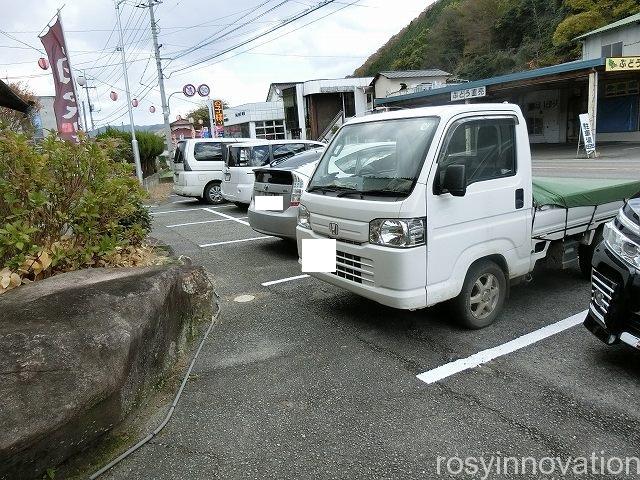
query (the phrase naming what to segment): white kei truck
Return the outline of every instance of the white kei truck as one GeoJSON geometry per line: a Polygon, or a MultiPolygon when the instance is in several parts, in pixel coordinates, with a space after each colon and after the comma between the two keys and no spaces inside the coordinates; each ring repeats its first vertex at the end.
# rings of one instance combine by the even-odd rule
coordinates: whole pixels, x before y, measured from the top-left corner
{"type": "Polygon", "coordinates": [[[310,274],[387,306],[403,309],[419,309],[451,300],[464,326],[478,329],[492,324],[501,311],[512,285],[528,279],[539,259],[564,268],[580,265],[586,275],[590,274],[593,251],[602,238],[603,224],[614,218],[625,200],[640,190],[639,181],[590,179],[533,178],[527,125],[517,104],[469,104],[394,111],[353,119],[341,127],[325,151],[301,199],[296,233],[300,258],[307,239],[336,239],[336,271],[310,274]]]}

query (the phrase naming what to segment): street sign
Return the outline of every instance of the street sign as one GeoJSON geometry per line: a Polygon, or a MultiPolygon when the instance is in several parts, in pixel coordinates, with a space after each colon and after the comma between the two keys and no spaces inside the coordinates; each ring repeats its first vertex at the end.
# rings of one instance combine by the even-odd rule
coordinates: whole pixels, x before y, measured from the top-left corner
{"type": "Polygon", "coordinates": [[[606,71],[625,71],[640,70],[640,57],[619,57],[615,58],[606,58],[606,71]]]}
{"type": "Polygon", "coordinates": [[[205,84],[200,84],[202,85],[199,85],[197,90],[199,95],[202,97],[206,97],[210,94],[210,90],[209,86],[205,84]]]}
{"type": "Polygon", "coordinates": [[[186,84],[183,88],[183,94],[188,97],[193,97],[196,93],[196,89],[194,85],[190,84],[186,84]]]}
{"type": "MultiPolygon", "coordinates": [[[[589,157],[592,154],[596,151],[596,140],[594,135],[592,129],[590,121],[588,114],[580,114],[579,119],[581,126],[581,132],[585,150],[585,151],[589,157]]],[[[580,138],[579,140],[578,148],[580,148],[580,138]]]]}
{"type": "Polygon", "coordinates": [[[213,103],[214,117],[215,125],[218,126],[223,126],[224,124],[224,119],[223,102],[220,100],[214,100],[213,103]]]}
{"type": "Polygon", "coordinates": [[[470,99],[475,98],[479,98],[487,96],[486,90],[486,86],[479,87],[467,89],[456,91],[451,92],[451,100],[452,102],[470,99]]]}

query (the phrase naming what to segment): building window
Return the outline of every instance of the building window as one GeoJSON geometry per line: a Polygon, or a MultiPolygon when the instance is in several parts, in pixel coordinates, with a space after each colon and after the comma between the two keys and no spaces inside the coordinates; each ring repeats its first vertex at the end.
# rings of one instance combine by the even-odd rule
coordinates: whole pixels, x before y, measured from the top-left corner
{"type": "Polygon", "coordinates": [[[639,82],[636,80],[629,80],[631,81],[613,82],[607,83],[605,86],[605,97],[615,97],[631,95],[636,95],[640,92],[639,86],[639,82]]]}
{"type": "Polygon", "coordinates": [[[543,117],[528,117],[527,120],[528,131],[529,135],[543,135],[544,131],[543,126],[543,117]]]}
{"type": "Polygon", "coordinates": [[[605,58],[619,57],[623,57],[623,42],[612,43],[614,44],[603,45],[602,47],[601,56],[605,58]]]}
{"type": "Polygon", "coordinates": [[[256,137],[258,138],[272,140],[280,140],[285,139],[284,120],[271,120],[269,121],[260,121],[255,123],[256,129],[256,137]]]}

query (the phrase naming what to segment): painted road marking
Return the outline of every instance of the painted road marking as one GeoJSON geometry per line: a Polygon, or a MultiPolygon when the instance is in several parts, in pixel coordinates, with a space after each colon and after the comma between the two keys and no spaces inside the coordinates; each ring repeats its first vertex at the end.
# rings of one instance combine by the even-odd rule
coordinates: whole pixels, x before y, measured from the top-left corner
{"type": "Polygon", "coordinates": [[[477,353],[466,358],[457,360],[428,371],[417,375],[418,379],[428,384],[431,384],[463,371],[471,369],[495,359],[521,349],[527,346],[538,342],[582,323],[586,316],[588,311],[585,311],[517,338],[506,343],[477,353]]]}
{"type": "Polygon", "coordinates": [[[222,245],[238,243],[259,240],[263,240],[273,238],[269,236],[264,236],[262,237],[257,237],[245,239],[226,241],[211,243],[207,244],[199,245],[201,248],[217,246],[222,245]]]}
{"type": "MultiPolygon", "coordinates": [[[[185,223],[170,225],[166,226],[166,228],[173,228],[186,226],[204,224],[223,222],[232,221],[229,219],[224,218],[226,219],[211,220],[194,222],[185,223]]],[[[246,217],[238,217],[241,219],[245,219],[249,217],[244,216],[246,217]]]]}
{"type": "Polygon", "coordinates": [[[189,209],[184,209],[174,210],[155,212],[150,212],[151,215],[157,215],[166,214],[177,213],[193,211],[204,210],[203,208],[193,208],[189,209]]]}
{"type": "Polygon", "coordinates": [[[209,208],[203,208],[203,210],[207,211],[216,215],[218,215],[227,219],[232,220],[236,222],[246,226],[250,226],[249,222],[244,221],[232,216],[219,212],[213,210],[209,208]]]}
{"type": "Polygon", "coordinates": [[[308,278],[309,278],[309,275],[304,274],[306,275],[301,275],[282,279],[273,281],[265,282],[260,285],[264,286],[269,286],[273,285],[301,279],[308,278]]]}

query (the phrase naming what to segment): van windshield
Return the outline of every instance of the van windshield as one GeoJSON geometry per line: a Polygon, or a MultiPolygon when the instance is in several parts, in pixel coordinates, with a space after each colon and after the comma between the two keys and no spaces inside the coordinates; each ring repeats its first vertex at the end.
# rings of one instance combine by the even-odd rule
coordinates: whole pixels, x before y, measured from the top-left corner
{"type": "Polygon", "coordinates": [[[406,196],[411,192],[419,174],[439,122],[438,117],[421,117],[416,118],[385,120],[347,125],[341,129],[324,154],[309,186],[308,191],[317,191],[327,194],[333,193],[337,195],[352,192],[363,194],[398,196],[406,196]]]}

